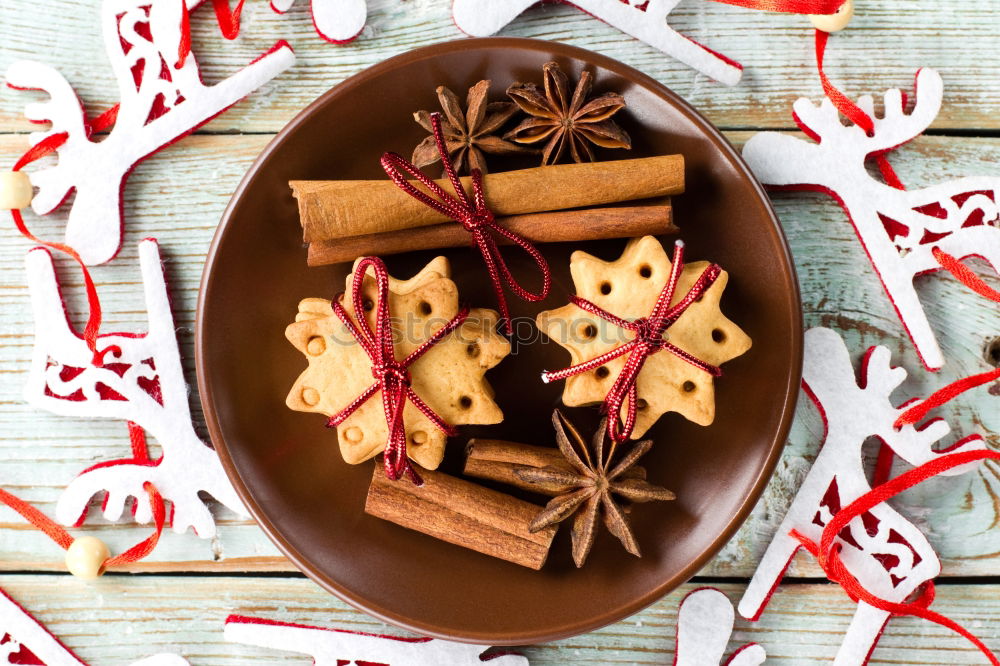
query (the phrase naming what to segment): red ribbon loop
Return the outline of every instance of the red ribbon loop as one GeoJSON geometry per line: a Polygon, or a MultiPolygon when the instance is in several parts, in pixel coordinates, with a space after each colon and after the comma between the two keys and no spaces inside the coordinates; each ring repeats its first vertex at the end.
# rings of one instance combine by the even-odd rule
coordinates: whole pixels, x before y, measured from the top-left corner
{"type": "Polygon", "coordinates": [[[419,485],[423,482],[408,461],[403,414],[407,399],[430,420],[433,425],[450,436],[455,434],[454,429],[429,407],[411,388],[409,366],[447,335],[460,326],[468,316],[470,308],[464,307],[446,325],[439,329],[401,361],[396,361],[389,307],[389,276],[384,263],[378,257],[365,257],[355,268],[351,297],[357,324],[340,303],[342,294],[331,303],[333,311],[371,360],[374,382],[341,411],[329,418],[327,427],[336,427],[342,423],[380,389],[388,431],[384,455],[385,474],[390,480],[397,480],[405,474],[415,484],[419,485]],[[369,268],[373,269],[377,290],[375,304],[375,330],[373,331],[365,315],[364,280],[369,268]]]}
{"type": "Polygon", "coordinates": [[[928,581],[923,587],[919,596],[910,602],[898,603],[883,599],[868,591],[862,584],[847,568],[840,556],[842,544],[836,541],[837,536],[851,521],[880,504],[898,495],[909,488],[957,467],[984,460],[1000,460],[1000,453],[989,450],[975,450],[948,454],[942,454],[928,462],[874,488],[849,504],[834,515],[824,528],[818,545],[794,529],[790,534],[809,552],[813,555],[829,580],[840,585],[851,599],[897,615],[908,615],[922,618],[947,628],[964,637],[979,649],[989,660],[993,666],[1000,666],[1000,661],[982,641],[955,621],[929,609],[934,599],[935,591],[933,581],[928,581]]]}
{"type": "Polygon", "coordinates": [[[504,330],[510,333],[510,316],[504,292],[504,282],[522,299],[532,302],[544,300],[548,295],[551,285],[551,274],[547,262],[538,250],[528,240],[498,224],[485,199],[481,171],[472,169],[471,178],[473,195],[471,200],[461,183],[449,156],[441,128],[441,115],[433,112],[431,119],[434,136],[444,169],[455,192],[454,197],[428,177],[413,164],[398,154],[387,151],[381,158],[382,167],[395,184],[407,194],[443,215],[461,224],[471,234],[473,243],[484,259],[496,297],[504,330]],[[542,275],[542,289],[536,293],[527,290],[513,277],[499,250],[494,235],[504,237],[523,250],[532,258],[542,275]],[[413,177],[435,196],[431,196],[416,187],[406,179],[406,175],[413,177]]]}
{"type": "MultiPolygon", "coordinates": [[[[28,228],[20,210],[12,209],[10,213],[15,226],[22,235],[34,243],[63,252],[72,258],[81,267],[89,309],[88,317],[83,334],[83,339],[93,354],[92,364],[97,367],[103,366],[105,355],[109,353],[118,355],[122,352],[118,346],[111,345],[103,349],[98,348],[99,331],[102,319],[102,311],[97,289],[89,270],[75,249],[64,243],[46,241],[34,235],[28,228]]],[[[34,162],[56,151],[68,140],[69,136],[67,132],[59,132],[48,136],[33,146],[21,156],[13,166],[11,171],[19,171],[34,162]]],[[[90,125],[91,131],[99,131],[112,124],[117,116],[117,105],[102,114],[90,125]]]]}
{"type": "Polygon", "coordinates": [[[670,276],[660,293],[650,315],[633,321],[625,320],[582,298],[574,296],[569,300],[582,309],[636,335],[633,339],[597,357],[559,371],[541,373],[545,383],[568,378],[597,368],[625,354],[629,355],[624,367],[605,397],[602,409],[608,414],[607,431],[613,442],[622,442],[629,438],[634,428],[638,401],[636,381],[647,358],[661,351],[666,350],[716,378],[722,375],[721,369],[705,362],[671,343],[664,336],[668,330],[683,314],[718,278],[722,269],[713,263],[701,274],[687,294],[676,305],[670,306],[683,268],[684,245],[682,241],[676,241],[670,276]],[[624,424],[620,424],[620,415],[623,404],[627,410],[624,424]]]}

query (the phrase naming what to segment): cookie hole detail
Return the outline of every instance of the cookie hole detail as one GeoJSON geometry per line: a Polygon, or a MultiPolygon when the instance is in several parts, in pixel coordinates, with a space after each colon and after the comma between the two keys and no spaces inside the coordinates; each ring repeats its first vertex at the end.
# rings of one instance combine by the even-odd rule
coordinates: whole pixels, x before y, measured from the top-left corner
{"type": "Polygon", "coordinates": [[[599,366],[595,371],[596,376],[600,379],[606,379],[610,374],[610,370],[605,366],[599,366]]]}
{"type": "Polygon", "coordinates": [[[326,344],[324,339],[320,336],[313,336],[308,341],[306,347],[308,355],[316,356],[320,355],[326,350],[326,344]]]}
{"type": "Polygon", "coordinates": [[[726,335],[724,331],[717,328],[713,330],[711,335],[714,342],[719,343],[723,343],[726,339],[726,335]]]}
{"type": "Polygon", "coordinates": [[[580,328],[580,335],[582,339],[589,340],[595,338],[597,334],[597,328],[592,324],[586,324],[580,328]]]}
{"type": "Polygon", "coordinates": [[[479,357],[481,353],[481,349],[478,343],[474,342],[467,345],[466,350],[467,355],[471,358],[475,358],[479,357]]]}
{"type": "Polygon", "coordinates": [[[605,295],[609,295],[612,291],[612,286],[610,282],[605,281],[600,284],[599,289],[601,294],[605,295]]]}
{"type": "Polygon", "coordinates": [[[374,302],[369,298],[365,298],[362,302],[362,306],[365,312],[369,312],[373,310],[374,306],[374,302]]]}
{"type": "Polygon", "coordinates": [[[649,406],[646,400],[639,398],[636,403],[636,407],[638,411],[645,411],[649,406]]]}
{"type": "Polygon", "coordinates": [[[647,264],[643,264],[639,269],[639,274],[641,278],[647,279],[652,276],[652,268],[647,264]]]}
{"type": "Polygon", "coordinates": [[[418,310],[422,316],[427,316],[431,315],[433,310],[431,304],[426,301],[421,301],[418,305],[418,310]]]}
{"type": "Polygon", "coordinates": [[[472,407],[473,401],[471,397],[464,395],[459,398],[459,404],[462,409],[469,409],[472,407]]]}
{"type": "Polygon", "coordinates": [[[696,390],[696,384],[689,380],[684,382],[682,386],[682,390],[686,393],[690,393],[696,390]]]}
{"type": "Polygon", "coordinates": [[[410,437],[411,444],[418,446],[424,444],[428,441],[428,436],[426,432],[421,430],[413,432],[410,437]]]}
{"type": "Polygon", "coordinates": [[[311,407],[319,403],[320,397],[319,392],[313,388],[307,387],[302,389],[301,394],[301,398],[304,403],[311,407]]]}
{"type": "Polygon", "coordinates": [[[364,438],[364,434],[360,427],[353,426],[346,429],[344,433],[344,438],[348,441],[354,443],[361,442],[364,438]]]}

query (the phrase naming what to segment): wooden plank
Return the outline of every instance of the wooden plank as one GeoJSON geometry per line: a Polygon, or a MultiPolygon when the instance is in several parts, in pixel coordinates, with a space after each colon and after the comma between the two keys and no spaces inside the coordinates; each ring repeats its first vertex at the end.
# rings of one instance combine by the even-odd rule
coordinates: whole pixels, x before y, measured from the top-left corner
{"type": "MultiPolygon", "coordinates": [[[[1000,335],[997,312],[943,274],[921,278],[919,285],[950,364],[937,376],[923,372],[846,219],[837,207],[819,195],[781,195],[774,199],[795,255],[808,325],[826,325],[841,331],[857,356],[870,345],[885,344],[897,355],[893,359],[915,374],[899,391],[899,399],[926,394],[955,378],[983,370],[986,344],[1000,335]]],[[[137,168],[125,191],[126,235],[120,260],[95,269],[110,329],[141,330],[144,314],[136,260],[136,242],[148,235],[159,237],[166,262],[187,376],[193,382],[193,310],[205,254],[216,224],[233,188],[250,162],[271,137],[264,135],[198,135],[176,144],[137,168]]],[[[0,378],[0,483],[51,514],[60,488],[84,467],[128,452],[128,438],[122,423],[101,420],[81,421],[48,415],[29,408],[20,398],[33,337],[22,264],[28,244],[9,228],[0,233],[0,378]]],[[[998,468],[989,463],[982,471],[962,477],[930,482],[896,503],[924,529],[943,555],[946,576],[994,576],[1000,557],[1000,538],[992,528],[1000,517],[998,468]]],[[[767,493],[745,526],[704,573],[719,576],[749,576],[814,456],[823,428],[811,406],[803,402],[786,452],[767,493]]],[[[224,524],[215,543],[169,534],[151,561],[138,566],[165,570],[289,568],[258,529],[223,511],[224,524]]],[[[1000,139],[929,137],[924,136],[892,158],[904,181],[915,185],[991,169],[1000,161],[1000,139]]],[[[61,569],[61,557],[37,532],[3,527],[19,521],[7,510],[0,512],[0,569],[61,569]]],[[[984,432],[994,446],[1000,445],[1000,397],[984,388],[962,396],[938,412],[963,433],[984,432]]],[[[9,164],[24,148],[24,136],[0,135],[0,164],[9,164]]],[[[41,237],[59,238],[61,213],[48,219],[29,215],[29,223],[41,237]]],[[[147,532],[139,528],[101,529],[116,546],[136,541],[147,532]]],[[[76,321],[82,321],[85,303],[77,289],[70,294],[69,309],[76,321]]],[[[818,575],[814,566],[794,566],[794,575],[818,575]]],[[[205,435],[197,399],[191,398],[200,432],[205,435]]],[[[730,136],[738,143],[750,135],[736,132],[730,136]]],[[[68,276],[75,275],[68,263],[59,261],[68,276]]]]}
{"type": "MultiPolygon", "coordinates": [[[[305,664],[308,658],[223,641],[223,623],[230,613],[297,623],[399,636],[408,634],[354,610],[304,579],[237,577],[107,577],[90,585],[69,577],[0,575],[0,585],[86,662],[96,664],[126,664],[153,653],[166,652],[181,654],[195,666],[226,666],[264,664],[305,664]]],[[[846,631],[854,606],[836,586],[809,584],[780,586],[760,621],[753,623],[738,619],[729,645],[728,654],[749,642],[760,643],[768,653],[768,666],[802,666],[831,661],[846,631]]],[[[699,586],[688,584],[629,619],[589,634],[548,644],[515,649],[530,659],[531,666],[581,666],[619,664],[646,666],[672,664],[677,607],[683,596],[699,586]]],[[[892,619],[869,664],[941,665],[982,664],[985,657],[963,639],[936,624],[913,618],[892,619]]],[[[947,585],[939,587],[934,608],[978,634],[993,650],[1000,650],[1000,585],[947,585]]],[[[742,592],[742,585],[727,584],[719,586],[735,603],[742,592]]]]}
{"type": "MultiPolygon", "coordinates": [[[[721,127],[791,127],[790,102],[799,95],[822,96],[815,66],[812,28],[804,17],[755,12],[707,1],[681,3],[670,22],[683,33],[744,64],[746,68],[742,85],[730,89],[690,70],[664,54],[571,7],[546,5],[529,10],[500,34],[566,42],[603,53],[635,67],[672,87],[721,127]]],[[[323,91],[368,66],[422,45],[464,38],[450,17],[451,2],[399,2],[395,0],[368,0],[369,23],[355,44],[331,46],[314,35],[306,3],[300,1],[284,18],[272,13],[264,2],[249,3],[244,11],[243,32],[235,43],[222,40],[207,5],[193,14],[194,45],[208,82],[217,81],[253,59],[282,37],[295,47],[299,64],[209,125],[211,132],[275,132],[323,91]]],[[[988,57],[1000,37],[994,4],[988,0],[957,3],[952,0],[885,0],[860,4],[850,28],[832,39],[827,66],[832,79],[853,96],[878,93],[888,87],[911,87],[915,71],[923,66],[939,68],[946,81],[946,103],[935,128],[1000,128],[1000,98],[995,93],[995,59],[988,57]]],[[[60,69],[94,113],[117,102],[117,90],[105,57],[98,25],[98,2],[7,0],[0,4],[0,71],[16,59],[38,59],[60,69]]],[[[36,96],[8,92],[0,96],[0,127],[24,132],[31,126],[20,116],[24,100],[36,96]]]]}

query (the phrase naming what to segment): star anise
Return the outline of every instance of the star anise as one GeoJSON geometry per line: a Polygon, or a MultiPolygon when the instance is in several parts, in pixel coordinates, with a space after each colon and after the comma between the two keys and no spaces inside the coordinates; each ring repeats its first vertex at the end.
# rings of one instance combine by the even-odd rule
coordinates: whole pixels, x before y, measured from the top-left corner
{"type": "Polygon", "coordinates": [[[556,62],[549,62],[543,68],[544,93],[535,83],[516,83],[508,88],[507,94],[522,110],[531,116],[503,137],[521,144],[532,145],[547,141],[543,153],[542,165],[557,163],[567,151],[575,162],[591,161],[595,159],[591,144],[606,148],[631,149],[631,139],[610,117],[626,106],[621,94],[609,92],[588,100],[592,88],[593,76],[589,71],[583,71],[571,98],[568,94],[568,78],[556,62]]]}
{"type": "MultiPolygon", "coordinates": [[[[443,113],[442,128],[447,150],[457,171],[478,169],[485,174],[487,169],[484,153],[497,154],[527,153],[531,150],[496,136],[496,132],[518,112],[517,106],[510,102],[488,102],[487,97],[490,81],[481,80],[468,90],[466,109],[464,113],[456,95],[448,87],[440,86],[436,90],[443,113]]],[[[418,167],[423,167],[439,161],[440,157],[433,134],[423,140],[414,150],[411,161],[418,167]]],[[[422,110],[414,113],[414,119],[428,132],[433,133],[429,111],[422,110]]]]}
{"type": "Polygon", "coordinates": [[[593,454],[578,431],[559,410],[555,410],[552,419],[560,451],[575,471],[570,472],[549,466],[538,468],[519,468],[514,472],[520,480],[534,484],[566,487],[570,490],[553,498],[531,523],[528,530],[534,532],[573,517],[571,533],[573,558],[578,568],[583,565],[594,543],[599,513],[608,530],[619,539],[629,553],[639,557],[640,550],[625,513],[617,501],[616,496],[635,503],[671,500],[676,497],[673,492],[626,473],[652,446],[652,440],[639,441],[611,468],[611,463],[615,455],[615,445],[610,446],[606,459],[604,449],[606,423],[602,422],[592,439],[593,454]]]}

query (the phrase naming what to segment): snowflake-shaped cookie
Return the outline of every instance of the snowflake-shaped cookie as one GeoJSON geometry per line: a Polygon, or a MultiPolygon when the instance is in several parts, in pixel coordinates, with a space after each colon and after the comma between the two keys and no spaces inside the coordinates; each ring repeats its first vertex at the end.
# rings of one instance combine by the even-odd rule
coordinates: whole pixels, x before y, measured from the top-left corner
{"type": "MultiPolygon", "coordinates": [[[[671,270],[671,262],[659,241],[651,236],[631,240],[618,260],[607,262],[581,251],[573,252],[570,263],[570,270],[578,296],[623,319],[631,321],[649,316],[671,270]]],[[[701,425],[710,425],[714,419],[715,409],[713,376],[665,350],[648,356],[637,378],[638,409],[632,439],[641,438],[655,421],[666,412],[674,411],[701,425]]],[[[746,352],[752,341],[741,329],[721,313],[719,302],[728,281],[728,274],[723,270],[716,281],[667,330],[665,336],[671,343],[709,364],[717,366],[746,352]]],[[[540,313],[536,321],[541,331],[569,351],[573,365],[595,358],[631,340],[636,335],[572,304],[540,313]]],[[[626,363],[627,353],[591,371],[566,378],[562,401],[570,407],[601,403],[626,363]]],[[[709,264],[704,261],[684,265],[672,303],[680,301],[709,264]]]]}
{"type": "MultiPolygon", "coordinates": [[[[498,313],[485,309],[472,309],[463,324],[438,342],[409,366],[412,388],[434,412],[450,425],[499,423],[504,418],[484,374],[511,352],[508,340],[495,332],[498,313]]],[[[294,384],[285,402],[292,410],[336,415],[374,382],[370,358],[334,313],[328,300],[309,297],[300,302],[295,322],[286,328],[286,338],[307,357],[308,366],[294,384]]],[[[445,257],[435,258],[410,280],[389,279],[389,309],[392,320],[396,360],[401,360],[459,313],[458,289],[450,277],[450,265],[445,257]]],[[[389,434],[379,390],[336,428],[342,456],[350,464],[362,463],[383,451],[389,434]]],[[[403,411],[409,457],[426,469],[436,469],[443,458],[446,435],[408,400],[403,411]]],[[[371,272],[364,277],[365,308],[378,296],[371,272]]],[[[342,302],[349,315],[357,321],[349,296],[342,302]]],[[[375,314],[373,306],[365,313],[370,325],[375,329],[375,314]]],[[[346,279],[348,295],[354,279],[353,271],[346,279]]]]}

